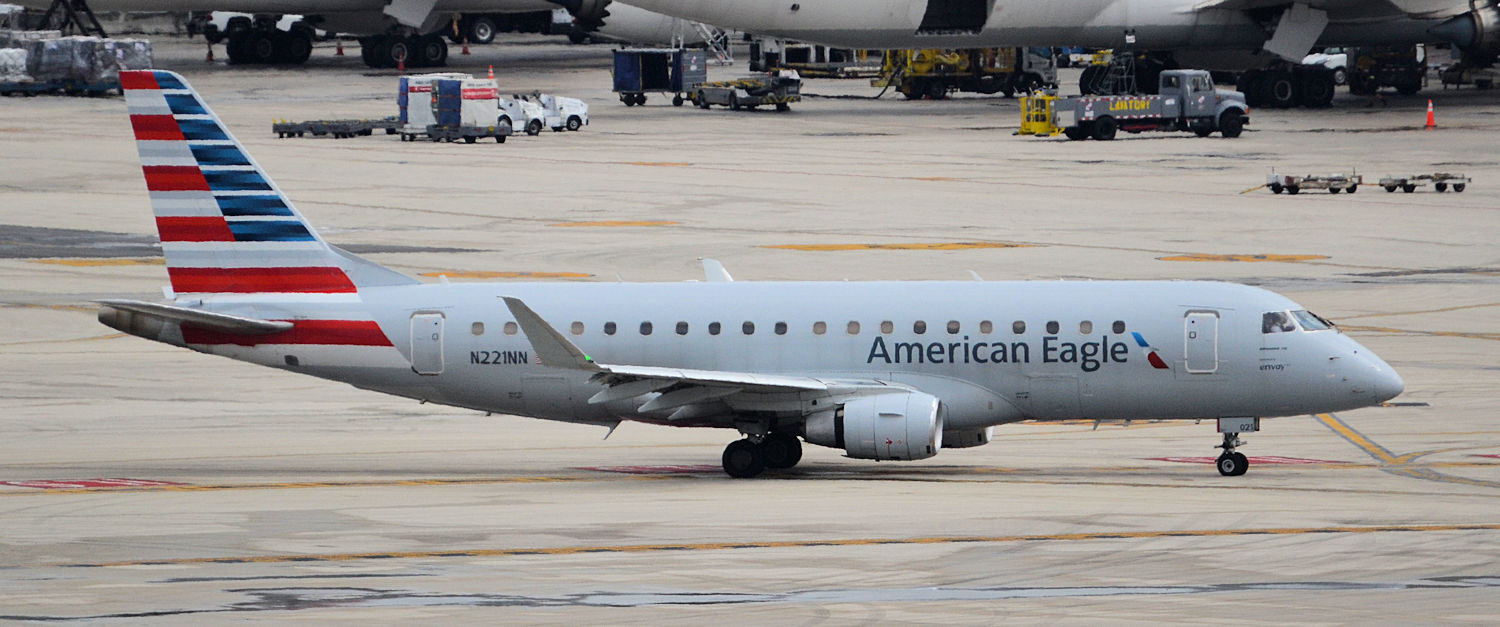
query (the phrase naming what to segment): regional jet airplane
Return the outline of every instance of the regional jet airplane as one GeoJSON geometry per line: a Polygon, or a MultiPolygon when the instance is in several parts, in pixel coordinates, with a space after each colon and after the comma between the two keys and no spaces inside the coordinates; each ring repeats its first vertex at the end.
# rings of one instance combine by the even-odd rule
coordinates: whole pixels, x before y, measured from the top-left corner
{"type": "Polygon", "coordinates": [[[841,449],[852,459],[916,460],[989,441],[992,426],[1024,420],[1215,419],[1223,436],[1217,470],[1239,476],[1248,468],[1238,434],[1259,429],[1259,418],[1370,407],[1398,395],[1404,384],[1391,367],[1326,321],[1276,293],[1230,283],[1172,281],[1016,282],[736,282],[716,263],[705,263],[708,281],[675,283],[423,284],[325,243],[180,75],[157,70],[120,73],[170,278],[167,302],[103,300],[98,319],[110,327],[151,340],[423,401],[494,412],[613,427],[623,421],[735,430],[744,435],[724,450],[722,467],[735,478],[796,465],[804,442],[841,449]]]}

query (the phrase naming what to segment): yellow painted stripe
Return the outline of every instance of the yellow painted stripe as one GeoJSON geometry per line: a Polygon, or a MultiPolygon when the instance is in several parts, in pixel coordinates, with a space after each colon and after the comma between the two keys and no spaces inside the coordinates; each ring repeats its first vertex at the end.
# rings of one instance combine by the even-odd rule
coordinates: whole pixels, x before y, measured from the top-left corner
{"type": "Polygon", "coordinates": [[[645,481],[681,478],[681,475],[592,474],[573,476],[526,476],[462,479],[424,479],[373,481],[280,482],[241,484],[193,485],[170,485],[123,487],[92,487],[45,489],[20,488],[0,491],[0,497],[109,493],[154,492],[201,492],[278,489],[395,487],[406,486],[442,486],[541,483],[563,483],[609,481],[645,481]]]}
{"type": "Polygon", "coordinates": [[[1294,262],[1329,259],[1327,256],[1306,254],[1189,254],[1161,257],[1157,259],[1165,261],[1201,262],[1294,262]]]}
{"type": "Polygon", "coordinates": [[[647,220],[641,221],[584,221],[564,222],[549,224],[549,226],[558,227],[656,227],[678,225],[680,222],[656,220],[656,221],[647,220]]]}
{"type": "Polygon", "coordinates": [[[535,272],[513,271],[433,271],[420,273],[421,276],[434,278],[444,276],[451,278],[478,279],[509,278],[588,278],[593,276],[592,274],[571,272],[535,272]]]}
{"type": "Polygon", "coordinates": [[[774,245],[762,246],[766,248],[805,251],[840,251],[863,250],[950,250],[995,249],[1033,247],[1036,245],[993,242],[955,242],[941,243],[880,244],[817,244],[795,245],[774,245]]]}
{"type": "Polygon", "coordinates": [[[689,162],[668,162],[664,161],[660,162],[646,161],[629,161],[624,164],[631,165],[649,167],[689,167],[693,164],[689,162]]]}
{"type": "Polygon", "coordinates": [[[1339,325],[1343,329],[1349,331],[1355,331],[1396,334],[1419,335],[1442,337],[1452,337],[1470,339],[1478,339],[1500,341],[1500,333],[1484,332],[1431,331],[1405,329],[1377,326],[1345,325],[1339,325]]]}
{"type": "Polygon", "coordinates": [[[164,265],[164,258],[158,257],[150,257],[146,258],[45,258],[27,260],[33,263],[79,267],[133,266],[140,265],[164,265]]]}
{"type": "Polygon", "coordinates": [[[680,551],[706,551],[744,549],[957,544],[1041,542],[1058,542],[1185,537],[1227,537],[1267,535],[1356,534],[1417,532],[1500,531],[1500,523],[1456,523],[1448,524],[1386,525],[1137,531],[1118,531],[1048,534],[979,536],[940,536],[893,538],[844,538],[778,541],[741,541],[557,547],[466,549],[419,551],[308,554],[187,558],[70,564],[64,565],[71,567],[106,567],[207,564],[314,562],[352,561],[382,559],[429,559],[459,557],[498,557],[540,555],[573,555],[595,553],[642,553],[680,551]]]}
{"type": "Polygon", "coordinates": [[[1388,464],[1400,463],[1395,455],[1383,447],[1377,444],[1339,419],[1328,413],[1320,413],[1315,416],[1320,422],[1337,433],[1346,440],[1354,444],[1376,459],[1388,464]]]}

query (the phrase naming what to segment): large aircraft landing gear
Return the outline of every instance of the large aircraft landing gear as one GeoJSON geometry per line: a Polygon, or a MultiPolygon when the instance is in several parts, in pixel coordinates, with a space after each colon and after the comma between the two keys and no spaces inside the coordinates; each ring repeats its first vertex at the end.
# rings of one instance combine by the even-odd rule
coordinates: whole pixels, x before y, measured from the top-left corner
{"type": "Polygon", "coordinates": [[[421,36],[404,34],[383,34],[361,38],[361,56],[366,65],[373,68],[394,68],[404,60],[406,67],[437,67],[445,65],[448,55],[448,46],[441,33],[421,36]]]}
{"type": "Polygon", "coordinates": [[[226,49],[230,64],[282,64],[299,65],[305,63],[311,55],[314,29],[303,22],[295,23],[288,32],[276,28],[276,20],[269,16],[258,16],[253,24],[244,18],[233,18],[223,36],[226,42],[226,49]]]}
{"type": "Polygon", "coordinates": [[[722,461],[725,472],[730,476],[736,478],[754,478],[767,469],[786,469],[794,467],[802,458],[802,449],[800,441],[795,435],[783,432],[772,432],[760,438],[758,442],[754,436],[738,440],[728,445],[723,453],[722,461]]]}

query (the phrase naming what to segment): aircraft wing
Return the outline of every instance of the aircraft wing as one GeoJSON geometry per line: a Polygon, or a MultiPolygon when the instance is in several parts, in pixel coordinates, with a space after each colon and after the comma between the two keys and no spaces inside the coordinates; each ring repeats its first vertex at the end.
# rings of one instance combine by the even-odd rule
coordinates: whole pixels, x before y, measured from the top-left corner
{"type": "Polygon", "coordinates": [[[668,421],[708,417],[726,403],[742,405],[753,404],[759,409],[774,411],[799,411],[804,401],[837,395],[876,391],[905,390],[901,386],[876,380],[823,380],[815,377],[597,363],[517,297],[501,296],[530,341],[537,357],[543,366],[593,372],[592,379],[607,386],[588,400],[591,405],[631,399],[653,393],[661,393],[641,405],[638,411],[642,413],[673,411],[668,421]]]}
{"type": "MultiPolygon", "coordinates": [[[[1371,18],[1383,17],[1400,14],[1413,18],[1436,19],[1455,16],[1468,12],[1471,8],[1466,0],[1307,0],[1303,3],[1313,9],[1327,11],[1331,19],[1342,20],[1355,20],[1366,17],[1371,18]]],[[[1192,6],[1192,11],[1223,10],[1249,10],[1262,8],[1286,6],[1286,0],[1204,0],[1192,6]]]]}

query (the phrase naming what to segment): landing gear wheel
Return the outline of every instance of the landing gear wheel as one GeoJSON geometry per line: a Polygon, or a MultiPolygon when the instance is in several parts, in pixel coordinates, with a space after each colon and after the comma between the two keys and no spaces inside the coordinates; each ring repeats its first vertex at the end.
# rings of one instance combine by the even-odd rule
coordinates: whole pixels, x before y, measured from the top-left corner
{"type": "Polygon", "coordinates": [[[496,33],[496,26],[490,18],[486,17],[476,17],[469,23],[467,28],[469,42],[475,44],[488,44],[493,41],[496,33]]]}
{"type": "Polygon", "coordinates": [[[249,47],[250,32],[245,30],[231,31],[227,36],[226,51],[230,64],[243,64],[252,62],[249,47]]]}
{"type": "Polygon", "coordinates": [[[793,467],[801,460],[802,450],[800,442],[796,436],[782,432],[772,432],[759,445],[764,459],[765,467],[772,469],[785,469],[793,467]]]}
{"type": "Polygon", "coordinates": [[[417,48],[419,55],[417,60],[422,67],[439,67],[445,65],[448,54],[448,46],[441,36],[433,35],[420,38],[417,48]]]}
{"type": "Polygon", "coordinates": [[[274,63],[279,57],[280,48],[277,44],[277,38],[268,33],[260,32],[251,32],[247,38],[246,47],[249,58],[249,62],[263,64],[274,63]]]}
{"type": "Polygon", "coordinates": [[[384,67],[398,67],[402,64],[412,65],[416,63],[413,51],[415,47],[412,40],[402,37],[386,37],[384,45],[379,48],[384,54],[380,60],[384,67]],[[413,63],[405,63],[409,60],[413,63]]]}
{"type": "Polygon", "coordinates": [[[1266,76],[1262,84],[1264,101],[1266,105],[1275,108],[1290,108],[1296,105],[1298,101],[1298,94],[1297,83],[1290,72],[1278,72],[1266,76]]]}
{"type": "Polygon", "coordinates": [[[283,51],[285,62],[290,64],[299,65],[303,64],[310,58],[313,48],[311,31],[304,29],[294,29],[287,36],[284,42],[283,51]]]}
{"type": "Polygon", "coordinates": [[[1218,457],[1216,461],[1216,466],[1220,474],[1224,476],[1240,476],[1245,474],[1248,469],[1248,460],[1246,456],[1237,452],[1226,452],[1218,457]]]}
{"type": "Polygon", "coordinates": [[[729,476],[736,478],[752,478],[762,473],[765,468],[765,457],[761,448],[746,438],[732,442],[726,448],[722,457],[722,464],[725,471],[729,476]]]}

